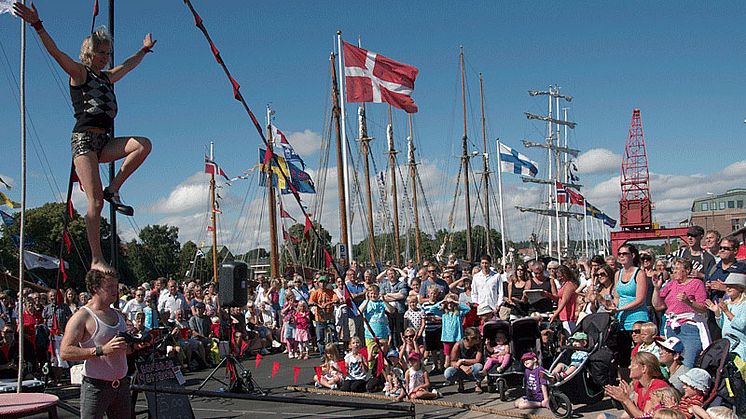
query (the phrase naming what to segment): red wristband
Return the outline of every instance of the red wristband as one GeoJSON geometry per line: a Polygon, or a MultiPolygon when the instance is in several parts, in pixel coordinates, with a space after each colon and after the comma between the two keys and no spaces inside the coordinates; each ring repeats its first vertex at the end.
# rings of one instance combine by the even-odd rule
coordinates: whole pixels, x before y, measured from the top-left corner
{"type": "Polygon", "coordinates": [[[43,21],[41,20],[37,20],[36,22],[29,24],[38,32],[44,29],[43,26],[43,21]]]}
{"type": "Polygon", "coordinates": [[[145,47],[145,46],[140,49],[145,52],[147,55],[147,53],[151,53],[153,52],[151,48],[149,47],[145,47]]]}

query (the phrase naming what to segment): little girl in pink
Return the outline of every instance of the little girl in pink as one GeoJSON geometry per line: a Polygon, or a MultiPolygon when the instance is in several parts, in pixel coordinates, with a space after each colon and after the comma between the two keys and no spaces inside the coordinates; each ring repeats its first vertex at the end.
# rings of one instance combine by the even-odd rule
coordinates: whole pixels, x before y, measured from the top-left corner
{"type": "Polygon", "coordinates": [[[297,310],[295,314],[295,340],[298,347],[299,354],[298,358],[309,359],[308,350],[310,319],[310,312],[307,303],[304,301],[300,301],[297,306],[297,310]]]}
{"type": "Polygon", "coordinates": [[[508,366],[511,358],[510,351],[510,347],[508,343],[507,335],[503,332],[498,331],[495,336],[495,346],[492,345],[491,339],[486,339],[486,351],[487,359],[483,371],[488,373],[493,366],[498,365],[495,371],[498,374],[504,371],[508,366]]]}

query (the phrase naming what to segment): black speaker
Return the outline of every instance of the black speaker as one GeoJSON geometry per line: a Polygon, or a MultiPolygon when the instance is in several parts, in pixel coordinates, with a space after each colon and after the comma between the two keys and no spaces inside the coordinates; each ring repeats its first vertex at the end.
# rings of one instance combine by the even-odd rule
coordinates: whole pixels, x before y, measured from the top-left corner
{"type": "Polygon", "coordinates": [[[238,261],[224,263],[221,265],[219,273],[219,290],[218,294],[221,307],[235,307],[247,305],[248,267],[246,263],[238,261]]]}

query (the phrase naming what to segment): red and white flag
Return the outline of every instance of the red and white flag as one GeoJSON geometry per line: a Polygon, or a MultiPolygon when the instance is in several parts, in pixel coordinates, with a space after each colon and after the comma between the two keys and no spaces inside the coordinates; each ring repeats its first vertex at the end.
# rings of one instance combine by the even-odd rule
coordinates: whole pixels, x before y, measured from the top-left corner
{"type": "Polygon", "coordinates": [[[352,45],[343,41],[346,92],[347,102],[386,102],[409,113],[416,113],[418,108],[411,96],[413,92],[415,80],[419,70],[415,67],[395,61],[378,54],[352,45]]]}
{"type": "Polygon", "coordinates": [[[223,170],[219,167],[217,163],[211,160],[205,155],[205,173],[210,174],[214,174],[222,176],[228,181],[230,181],[230,179],[223,170]]]}

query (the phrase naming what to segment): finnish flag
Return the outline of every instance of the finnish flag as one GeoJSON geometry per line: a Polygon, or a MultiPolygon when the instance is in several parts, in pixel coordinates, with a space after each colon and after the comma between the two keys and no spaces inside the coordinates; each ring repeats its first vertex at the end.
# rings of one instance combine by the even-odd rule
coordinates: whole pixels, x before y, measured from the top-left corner
{"type": "Polygon", "coordinates": [[[538,173],[538,168],[537,163],[531,160],[527,157],[500,142],[499,145],[500,171],[507,172],[527,176],[535,177],[538,173]]]}

